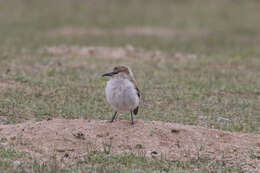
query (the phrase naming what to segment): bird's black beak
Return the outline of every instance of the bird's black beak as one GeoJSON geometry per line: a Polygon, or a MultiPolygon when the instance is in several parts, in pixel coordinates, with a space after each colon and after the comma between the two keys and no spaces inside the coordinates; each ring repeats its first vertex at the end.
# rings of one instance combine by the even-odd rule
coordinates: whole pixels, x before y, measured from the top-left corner
{"type": "Polygon", "coordinates": [[[109,76],[111,77],[112,76],[118,73],[119,72],[114,71],[112,72],[103,74],[102,77],[109,76]]]}

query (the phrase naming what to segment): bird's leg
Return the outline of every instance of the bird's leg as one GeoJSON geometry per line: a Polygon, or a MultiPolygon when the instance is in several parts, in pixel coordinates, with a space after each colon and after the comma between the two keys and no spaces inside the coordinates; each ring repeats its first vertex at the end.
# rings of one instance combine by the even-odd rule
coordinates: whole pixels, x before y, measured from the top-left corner
{"type": "Polygon", "coordinates": [[[117,112],[116,110],[110,122],[112,123],[116,118],[117,112]]]}
{"type": "Polygon", "coordinates": [[[133,125],[134,124],[133,117],[133,113],[134,112],[130,111],[131,115],[131,124],[133,125]]]}

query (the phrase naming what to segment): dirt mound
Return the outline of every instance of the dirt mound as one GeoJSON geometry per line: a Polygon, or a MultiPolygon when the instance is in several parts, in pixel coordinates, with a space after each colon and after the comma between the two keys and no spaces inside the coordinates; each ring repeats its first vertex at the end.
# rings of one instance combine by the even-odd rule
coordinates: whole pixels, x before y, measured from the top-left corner
{"type": "Polygon", "coordinates": [[[250,153],[260,150],[260,135],[254,134],[233,133],[199,127],[154,121],[150,121],[136,120],[133,126],[127,121],[117,121],[113,123],[99,120],[77,120],[55,119],[54,120],[35,122],[30,122],[14,125],[0,125],[0,136],[8,140],[0,145],[8,146],[12,144],[16,149],[28,152],[37,160],[47,160],[55,154],[62,165],[76,162],[85,154],[93,150],[104,151],[109,151],[114,154],[127,153],[136,153],[134,154],[150,157],[156,157],[176,160],[187,160],[198,157],[205,157],[217,160],[227,160],[230,164],[237,163],[245,165],[245,169],[255,169],[260,168],[260,162],[259,158],[250,156],[250,153]]]}

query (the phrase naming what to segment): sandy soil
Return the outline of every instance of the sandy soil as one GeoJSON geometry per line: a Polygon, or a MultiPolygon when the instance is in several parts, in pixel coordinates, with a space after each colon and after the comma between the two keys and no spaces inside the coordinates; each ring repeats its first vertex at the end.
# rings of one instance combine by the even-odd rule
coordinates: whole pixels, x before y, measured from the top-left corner
{"type": "Polygon", "coordinates": [[[0,125],[0,136],[7,138],[6,142],[1,143],[1,145],[8,146],[12,145],[18,150],[29,152],[35,159],[43,161],[48,160],[51,156],[56,155],[61,165],[65,165],[73,163],[80,160],[87,153],[94,150],[102,151],[107,150],[111,147],[111,153],[115,154],[128,153],[132,152],[138,155],[150,157],[154,157],[177,160],[187,160],[199,157],[208,157],[217,160],[224,160],[231,164],[238,163],[244,165],[244,169],[249,170],[255,170],[260,169],[260,160],[256,158],[250,157],[250,151],[260,151],[260,134],[254,134],[234,133],[193,126],[183,125],[172,123],[168,123],[156,121],[146,121],[137,119],[133,127],[128,120],[117,121],[110,123],[106,121],[98,120],[86,120],[80,119],[74,120],[56,119],[37,122],[29,122],[13,125],[0,125]]]}

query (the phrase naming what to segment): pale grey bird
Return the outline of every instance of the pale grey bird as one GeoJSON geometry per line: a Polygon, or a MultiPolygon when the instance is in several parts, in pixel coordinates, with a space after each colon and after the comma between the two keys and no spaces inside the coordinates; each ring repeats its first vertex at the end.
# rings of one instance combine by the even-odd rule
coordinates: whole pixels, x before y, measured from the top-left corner
{"type": "Polygon", "coordinates": [[[111,122],[113,122],[114,121],[116,117],[118,112],[125,112],[130,111],[131,117],[131,124],[134,124],[133,117],[133,112],[135,115],[138,113],[138,109],[140,101],[140,92],[138,88],[137,87],[134,76],[130,68],[126,66],[120,65],[115,67],[114,67],[113,71],[109,73],[104,74],[101,76],[108,76],[112,77],[107,83],[105,90],[106,98],[108,103],[114,108],[115,112],[112,117],[111,122]]]}

